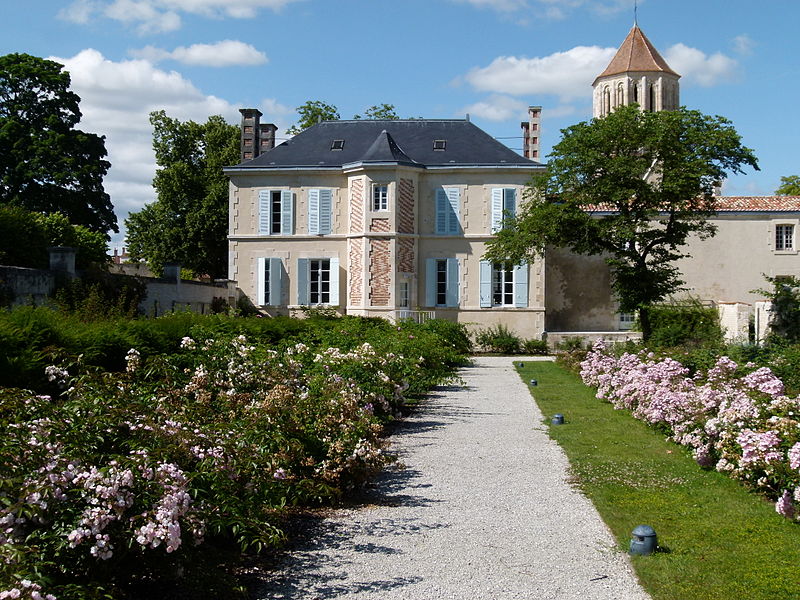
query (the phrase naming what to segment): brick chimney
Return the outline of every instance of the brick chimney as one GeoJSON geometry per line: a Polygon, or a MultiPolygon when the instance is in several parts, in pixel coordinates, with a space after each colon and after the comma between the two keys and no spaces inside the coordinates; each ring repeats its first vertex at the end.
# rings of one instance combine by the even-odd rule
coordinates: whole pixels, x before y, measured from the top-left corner
{"type": "Polygon", "coordinates": [[[275,145],[277,126],[271,123],[260,125],[260,153],[273,149],[275,145]]]}
{"type": "Polygon", "coordinates": [[[523,134],[523,155],[532,160],[539,161],[540,135],[542,106],[529,106],[528,112],[529,120],[521,123],[523,134]]]}
{"type": "Polygon", "coordinates": [[[260,152],[259,136],[260,138],[260,118],[263,114],[257,109],[239,109],[242,116],[241,125],[241,163],[256,158],[260,152]]]}

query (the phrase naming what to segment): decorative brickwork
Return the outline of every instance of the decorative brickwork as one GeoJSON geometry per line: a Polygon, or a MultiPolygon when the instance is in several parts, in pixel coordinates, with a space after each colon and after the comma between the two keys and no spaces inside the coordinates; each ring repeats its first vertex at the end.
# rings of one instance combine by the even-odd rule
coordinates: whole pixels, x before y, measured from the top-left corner
{"type": "Polygon", "coordinates": [[[390,232],[389,220],[385,218],[372,218],[370,226],[370,232],[390,232]]]}
{"type": "Polygon", "coordinates": [[[359,178],[353,180],[350,193],[350,233],[358,233],[364,231],[364,203],[363,180],[359,178]]]}
{"type": "Polygon", "coordinates": [[[398,241],[398,272],[411,273],[415,271],[414,267],[415,261],[414,240],[410,238],[400,238],[398,241]]]}
{"type": "Polygon", "coordinates": [[[374,238],[370,240],[370,304],[373,306],[388,306],[390,301],[391,264],[390,263],[390,240],[386,238],[374,238]]]}
{"type": "Polygon", "coordinates": [[[348,304],[355,306],[361,305],[363,301],[363,258],[364,239],[348,239],[349,265],[348,273],[349,277],[349,295],[348,304]]]}
{"type": "Polygon", "coordinates": [[[412,180],[406,179],[400,179],[398,187],[398,233],[415,233],[415,224],[414,211],[415,207],[414,196],[414,185],[412,180]]]}

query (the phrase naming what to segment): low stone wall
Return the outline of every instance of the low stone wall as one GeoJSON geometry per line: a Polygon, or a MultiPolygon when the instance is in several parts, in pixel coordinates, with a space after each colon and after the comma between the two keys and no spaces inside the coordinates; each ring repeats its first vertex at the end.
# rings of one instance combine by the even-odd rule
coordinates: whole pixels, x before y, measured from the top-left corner
{"type": "Polygon", "coordinates": [[[0,301],[5,306],[34,305],[39,306],[47,303],[56,286],[56,272],[45,270],[8,266],[0,266],[0,301]]]}

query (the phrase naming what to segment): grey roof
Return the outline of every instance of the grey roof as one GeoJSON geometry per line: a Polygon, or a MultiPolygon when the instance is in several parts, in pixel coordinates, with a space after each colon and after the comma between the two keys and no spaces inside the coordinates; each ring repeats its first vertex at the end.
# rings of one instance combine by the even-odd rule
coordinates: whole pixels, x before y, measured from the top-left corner
{"type": "Polygon", "coordinates": [[[534,167],[542,165],[523,157],[496,140],[467,120],[439,120],[411,119],[407,120],[354,120],[324,121],[303,131],[289,140],[262,154],[233,168],[237,169],[304,168],[339,167],[351,164],[405,164],[423,168],[441,166],[505,166],[534,167]],[[434,150],[435,140],[445,140],[445,150],[434,150]],[[343,144],[340,150],[332,149],[333,140],[342,140],[343,144]]]}

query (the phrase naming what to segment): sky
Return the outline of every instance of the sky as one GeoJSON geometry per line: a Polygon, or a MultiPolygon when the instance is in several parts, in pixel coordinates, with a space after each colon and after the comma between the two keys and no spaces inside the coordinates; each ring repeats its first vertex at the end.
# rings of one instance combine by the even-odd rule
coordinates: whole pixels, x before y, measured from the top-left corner
{"type": "MultiPolygon", "coordinates": [[[[120,233],[112,236],[111,246],[124,246],[124,218],[155,199],[151,183],[156,169],[148,114],[163,109],[172,118],[202,122],[217,113],[238,125],[240,108],[259,108],[263,121],[277,124],[279,141],[297,119],[296,108],[311,99],[336,105],[342,118],[351,118],[373,105],[392,104],[401,118],[470,118],[474,123],[520,153],[522,144],[520,122],[526,119],[528,105],[542,105],[542,157],[558,142],[563,128],[591,118],[591,83],[603,71],[634,23],[634,0],[38,0],[30,4],[16,0],[0,0],[0,54],[25,53],[61,62],[72,77],[72,89],[82,98],[80,129],[105,136],[111,168],[104,182],[119,219],[120,233]]],[[[797,0],[639,0],[635,15],[642,30],[680,77],[682,105],[731,120],[747,146],[754,150],[762,168],[729,178],[722,189],[725,195],[770,195],[780,183],[780,177],[800,173],[797,142],[800,132],[800,36],[796,35],[800,4],[797,0]]]]}

